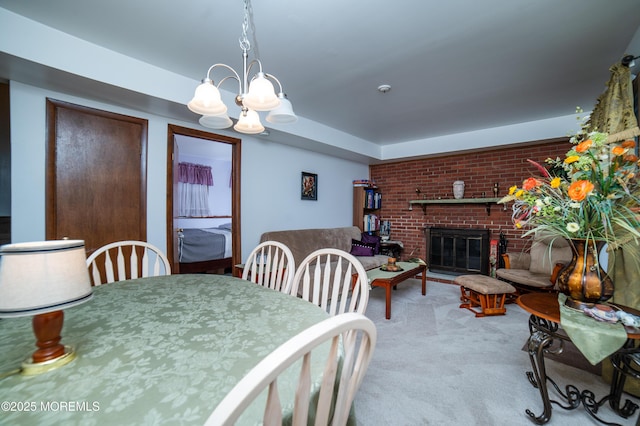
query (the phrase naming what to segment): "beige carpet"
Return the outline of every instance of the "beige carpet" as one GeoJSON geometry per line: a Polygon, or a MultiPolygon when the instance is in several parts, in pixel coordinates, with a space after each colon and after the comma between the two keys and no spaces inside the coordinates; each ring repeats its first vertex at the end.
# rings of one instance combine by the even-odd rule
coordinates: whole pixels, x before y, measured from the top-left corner
{"type": "MultiPolygon", "coordinates": [[[[528,314],[516,305],[508,305],[506,316],[477,318],[468,310],[459,308],[459,289],[456,285],[428,282],[426,296],[421,296],[419,280],[409,280],[393,292],[391,320],[384,320],[384,289],[376,288],[371,291],[367,315],[377,324],[378,342],[373,359],[355,402],[358,424],[364,426],[391,425],[488,425],[534,425],[525,413],[527,408],[539,416],[543,410],[539,391],[528,382],[525,372],[531,370],[528,353],[520,349],[528,337],[528,314]]],[[[563,389],[566,384],[574,384],[581,390],[586,388],[593,391],[598,399],[608,393],[608,385],[600,376],[550,359],[546,364],[548,373],[563,389]]],[[[568,411],[555,407],[549,425],[573,426],[596,424],[583,408],[568,411]]],[[[631,419],[623,419],[614,414],[607,405],[600,409],[600,415],[606,420],[625,425],[634,425],[638,413],[631,419]]],[[[638,404],[638,399],[625,395],[638,404]]]]}

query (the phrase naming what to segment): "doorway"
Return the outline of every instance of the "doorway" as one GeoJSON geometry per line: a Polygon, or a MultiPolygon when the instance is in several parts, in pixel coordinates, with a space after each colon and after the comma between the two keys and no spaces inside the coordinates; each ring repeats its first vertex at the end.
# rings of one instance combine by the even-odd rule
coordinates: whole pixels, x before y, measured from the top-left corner
{"type": "MultiPolygon", "coordinates": [[[[183,137],[197,139],[198,143],[203,142],[223,145],[231,148],[231,162],[229,182],[231,193],[231,212],[230,216],[231,244],[231,258],[230,267],[235,275],[235,265],[241,262],[240,168],[241,147],[241,140],[239,139],[169,124],[168,130],[167,181],[167,254],[172,266],[172,271],[179,273],[209,272],[223,268],[227,264],[219,259],[186,263],[180,261],[180,238],[184,238],[184,229],[181,225],[185,218],[180,216],[178,197],[180,150],[176,139],[183,137]]],[[[206,219],[221,219],[215,215],[206,219]]]]}

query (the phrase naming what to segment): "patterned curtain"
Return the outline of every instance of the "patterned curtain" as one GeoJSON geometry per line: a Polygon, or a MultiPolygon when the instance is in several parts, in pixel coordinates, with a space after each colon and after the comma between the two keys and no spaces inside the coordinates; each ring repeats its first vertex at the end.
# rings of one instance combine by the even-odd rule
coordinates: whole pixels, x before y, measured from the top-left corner
{"type": "MultiPolygon", "coordinates": [[[[625,138],[631,138],[637,135],[638,127],[638,123],[635,115],[633,101],[633,90],[630,70],[628,66],[617,63],[609,68],[611,73],[609,81],[606,83],[607,89],[600,95],[592,112],[588,123],[590,131],[597,131],[609,133],[610,135],[628,131],[630,135],[625,138]]],[[[621,134],[620,140],[625,139],[621,134]]]]}
{"type": "Polygon", "coordinates": [[[203,217],[210,216],[209,203],[208,197],[209,193],[209,187],[213,185],[212,171],[210,166],[181,162],[179,165],[179,182],[178,186],[179,194],[179,216],[190,217],[203,217]]]}
{"type": "MultiPolygon", "coordinates": [[[[598,99],[588,122],[589,130],[609,133],[609,142],[615,142],[630,139],[640,134],[634,108],[633,84],[629,67],[620,63],[615,63],[610,69],[611,74],[605,91],[598,99]]],[[[614,283],[615,291],[612,302],[639,309],[640,309],[640,245],[629,244],[623,249],[616,250],[615,254],[609,257],[608,272],[614,283]]]]}
{"type": "MultiPolygon", "coordinates": [[[[589,130],[609,133],[608,141],[612,143],[630,139],[640,134],[634,108],[633,86],[629,67],[617,62],[610,68],[611,74],[606,90],[598,99],[590,117],[589,130]]],[[[614,283],[614,294],[611,301],[626,306],[640,310],[640,246],[628,243],[623,249],[619,249],[609,257],[608,272],[614,283]]],[[[624,390],[636,396],[640,396],[640,380],[628,376],[624,390]]],[[[609,361],[602,362],[602,376],[610,383],[614,368],[609,361]]]]}

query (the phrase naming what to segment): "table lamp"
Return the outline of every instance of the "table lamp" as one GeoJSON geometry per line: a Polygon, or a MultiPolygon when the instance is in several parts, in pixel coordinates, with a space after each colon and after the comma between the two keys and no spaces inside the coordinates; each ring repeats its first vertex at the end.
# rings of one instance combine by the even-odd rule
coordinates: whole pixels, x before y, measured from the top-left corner
{"type": "Polygon", "coordinates": [[[36,375],[66,365],[76,357],[74,348],[60,344],[64,316],[63,309],[75,306],[90,300],[93,296],[86,261],[86,254],[83,240],[57,240],[49,241],[9,244],[0,247],[0,318],[11,317],[34,316],[32,323],[38,349],[22,365],[21,373],[25,375],[36,375]]]}

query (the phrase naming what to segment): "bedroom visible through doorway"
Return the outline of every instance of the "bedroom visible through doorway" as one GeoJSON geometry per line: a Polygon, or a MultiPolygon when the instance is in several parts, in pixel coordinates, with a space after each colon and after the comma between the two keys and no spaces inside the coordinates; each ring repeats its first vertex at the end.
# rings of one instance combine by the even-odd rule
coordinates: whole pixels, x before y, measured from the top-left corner
{"type": "Polygon", "coordinates": [[[170,133],[173,138],[169,145],[171,162],[170,173],[171,234],[174,270],[184,273],[233,273],[233,265],[240,262],[239,188],[239,140],[196,130],[170,126],[170,133]]]}

